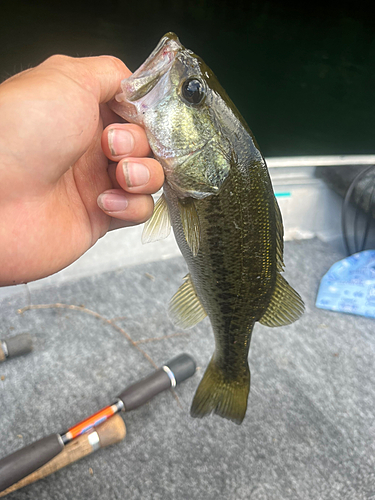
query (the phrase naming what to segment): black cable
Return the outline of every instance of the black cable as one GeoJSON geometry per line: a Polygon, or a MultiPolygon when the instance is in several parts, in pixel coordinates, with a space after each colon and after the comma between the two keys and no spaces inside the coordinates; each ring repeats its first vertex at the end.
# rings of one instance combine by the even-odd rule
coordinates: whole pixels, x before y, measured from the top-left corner
{"type": "Polygon", "coordinates": [[[357,252],[359,247],[358,236],[358,230],[357,230],[359,225],[358,222],[361,210],[359,204],[360,206],[361,197],[356,201],[355,206],[355,210],[353,226],[353,232],[354,246],[354,250],[353,254],[357,252]]]}
{"type": "Polygon", "coordinates": [[[373,220],[372,213],[372,207],[375,202],[375,183],[374,181],[372,188],[371,194],[369,202],[369,211],[368,209],[366,224],[365,231],[360,251],[363,251],[365,248],[369,231],[369,229],[373,220]]]}
{"type": "MultiPolygon", "coordinates": [[[[371,185],[375,186],[371,175],[369,175],[367,180],[365,175],[364,180],[362,186],[361,193],[354,193],[355,203],[356,208],[355,213],[353,225],[354,237],[354,253],[364,250],[365,244],[367,240],[368,232],[371,222],[371,209],[367,213],[365,231],[362,241],[361,246],[359,243],[359,225],[360,215],[363,209],[366,213],[366,193],[371,190],[371,185]]],[[[369,207],[371,207],[372,191],[370,197],[368,201],[370,202],[369,207]]]]}
{"type": "MultiPolygon", "coordinates": [[[[346,251],[348,256],[356,252],[360,251],[358,247],[357,228],[358,216],[357,211],[355,215],[354,226],[354,252],[351,252],[348,235],[347,226],[349,205],[352,194],[358,183],[361,178],[374,169],[375,169],[375,165],[371,165],[371,166],[365,169],[355,176],[350,185],[346,193],[343,204],[342,211],[342,230],[344,243],[346,251]]],[[[361,250],[363,250],[366,243],[370,225],[371,225],[371,220],[372,214],[371,212],[375,194],[375,183],[373,189],[370,199],[366,225],[364,237],[362,243],[361,250]]]]}

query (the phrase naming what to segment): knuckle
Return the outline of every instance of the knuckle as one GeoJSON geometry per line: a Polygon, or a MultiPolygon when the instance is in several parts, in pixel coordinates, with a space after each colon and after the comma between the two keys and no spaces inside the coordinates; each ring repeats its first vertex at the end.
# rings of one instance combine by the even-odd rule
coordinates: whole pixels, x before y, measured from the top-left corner
{"type": "Polygon", "coordinates": [[[101,59],[108,62],[114,66],[118,69],[122,70],[124,66],[124,63],[118,58],[114,56],[107,55],[103,55],[101,56],[97,56],[101,59]]]}
{"type": "Polygon", "coordinates": [[[74,59],[70,57],[65,55],[60,54],[56,54],[47,58],[42,64],[43,65],[48,65],[57,66],[64,65],[68,62],[70,62],[74,59]]]}

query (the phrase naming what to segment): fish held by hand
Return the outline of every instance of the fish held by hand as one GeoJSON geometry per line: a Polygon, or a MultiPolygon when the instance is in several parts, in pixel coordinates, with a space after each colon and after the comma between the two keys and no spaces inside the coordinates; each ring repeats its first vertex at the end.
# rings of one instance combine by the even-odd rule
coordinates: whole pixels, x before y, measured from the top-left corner
{"type": "Polygon", "coordinates": [[[248,358],[251,337],[255,321],[271,327],[287,325],[298,319],[305,309],[302,299],[283,277],[283,224],[265,161],[250,129],[208,66],[195,54],[182,46],[175,34],[167,33],[149,57],[134,74],[122,82],[122,91],[111,104],[113,110],[128,121],[140,124],[145,130],[155,158],[162,164],[165,174],[164,192],[156,204],[153,215],[145,227],[142,240],[148,242],[168,236],[172,225],[178,245],[188,265],[189,273],[169,304],[169,316],[178,327],[190,328],[209,315],[215,338],[215,351],[192,402],[191,416],[202,417],[213,412],[240,424],[246,413],[250,381],[248,358]]]}

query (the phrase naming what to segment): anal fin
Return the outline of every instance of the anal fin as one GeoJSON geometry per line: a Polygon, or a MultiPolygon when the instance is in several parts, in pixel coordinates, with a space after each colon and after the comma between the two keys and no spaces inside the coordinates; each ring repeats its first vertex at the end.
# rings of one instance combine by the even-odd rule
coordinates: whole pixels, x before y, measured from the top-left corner
{"type": "Polygon", "coordinates": [[[197,295],[189,273],[184,279],[184,283],[179,288],[170,301],[168,312],[171,319],[175,326],[187,329],[192,327],[205,318],[207,314],[197,295]]]}
{"type": "Polygon", "coordinates": [[[270,302],[266,311],[263,315],[259,322],[265,326],[274,327],[282,326],[290,324],[297,320],[304,313],[304,302],[300,296],[288,283],[278,272],[275,289],[270,302]]]}

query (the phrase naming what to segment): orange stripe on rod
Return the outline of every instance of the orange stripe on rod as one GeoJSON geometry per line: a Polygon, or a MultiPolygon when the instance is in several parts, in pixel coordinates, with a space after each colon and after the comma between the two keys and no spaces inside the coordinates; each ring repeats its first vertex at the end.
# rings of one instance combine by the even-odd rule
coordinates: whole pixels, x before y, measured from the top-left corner
{"type": "Polygon", "coordinates": [[[65,434],[67,441],[71,441],[85,432],[98,425],[102,423],[117,413],[119,410],[115,403],[102,409],[96,413],[72,427],[65,434]]]}

